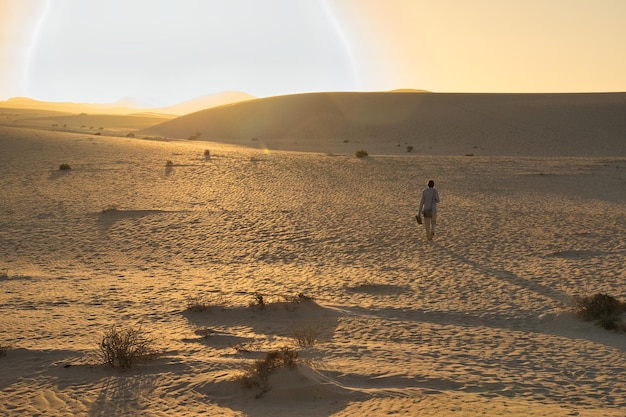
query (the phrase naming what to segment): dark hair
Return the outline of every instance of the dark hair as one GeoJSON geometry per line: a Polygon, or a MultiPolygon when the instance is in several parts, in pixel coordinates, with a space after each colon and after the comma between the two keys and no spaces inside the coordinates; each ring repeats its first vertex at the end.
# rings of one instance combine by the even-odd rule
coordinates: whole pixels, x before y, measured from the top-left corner
{"type": "Polygon", "coordinates": [[[432,187],[430,188],[434,187],[434,182],[433,180],[429,180],[428,183],[428,187],[432,187]]]}

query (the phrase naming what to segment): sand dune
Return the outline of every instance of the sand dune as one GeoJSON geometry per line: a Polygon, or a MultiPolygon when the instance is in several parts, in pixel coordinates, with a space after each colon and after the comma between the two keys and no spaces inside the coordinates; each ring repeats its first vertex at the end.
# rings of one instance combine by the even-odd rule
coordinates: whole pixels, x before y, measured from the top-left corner
{"type": "Polygon", "coordinates": [[[446,94],[390,92],[386,93],[314,93],[258,99],[197,112],[145,129],[143,133],[185,139],[201,131],[202,139],[274,149],[288,149],[301,151],[351,153],[364,146],[370,154],[403,154],[409,145],[418,154],[538,156],[625,156],[626,106],[626,93],[582,94],[446,94]]]}
{"type": "Polygon", "coordinates": [[[140,113],[128,115],[91,114],[84,113],[74,114],[35,109],[6,109],[0,108],[0,125],[11,127],[28,128],[74,133],[124,136],[135,132],[140,129],[158,124],[176,116],[150,113],[140,113]]]}
{"type": "MultiPolygon", "coordinates": [[[[373,132],[348,141],[307,137],[267,143],[271,152],[253,148],[247,132],[240,137],[245,146],[203,141],[151,140],[0,125],[0,347],[9,347],[0,361],[0,414],[8,416],[37,415],[110,416],[214,415],[231,416],[376,416],[399,415],[452,416],[623,416],[626,408],[626,337],[577,320],[570,312],[573,296],[602,292],[626,300],[626,161],[621,140],[613,135],[622,96],[580,95],[576,117],[589,117],[590,125],[574,119],[565,132],[550,133],[565,121],[564,96],[537,97],[538,105],[517,96],[486,97],[484,102],[470,95],[312,95],[301,103],[327,132],[338,130],[349,116],[363,129],[369,123],[373,132]],[[400,115],[401,104],[425,100],[422,124],[441,134],[444,125],[453,137],[462,130],[436,117],[454,100],[458,122],[486,127],[487,115],[505,114],[493,122],[492,136],[477,134],[461,144],[445,137],[432,142],[432,156],[398,150],[394,133],[377,136],[392,116],[403,129],[420,111],[400,115]],[[99,342],[110,325],[140,325],[164,354],[158,359],[123,371],[102,366],[97,356],[99,342]],[[464,156],[466,144],[484,145],[471,153],[533,150],[496,133],[526,131],[551,139],[540,154],[593,152],[577,129],[596,132],[599,146],[616,146],[610,156],[464,156]],[[236,379],[255,361],[284,346],[300,351],[296,367],[282,368],[269,377],[267,390],[243,387],[236,379]],[[428,243],[413,217],[425,179],[434,178],[442,198],[436,239],[428,243]],[[313,346],[298,347],[293,330],[308,330],[318,335],[313,346]],[[186,309],[190,299],[201,298],[209,305],[203,312],[186,309]],[[356,145],[382,151],[362,159],[354,157],[356,145]],[[544,114],[543,129],[524,125],[530,113],[537,120],[544,114]],[[332,101],[345,107],[341,117],[324,109],[332,101]],[[502,102],[507,99],[509,108],[532,109],[514,119],[502,102]],[[378,112],[380,100],[397,103],[378,112]],[[253,307],[261,293],[266,308],[253,307]],[[314,98],[320,111],[314,112],[308,98],[314,98]],[[59,171],[62,162],[71,165],[70,171],[59,171]],[[593,124],[605,119],[605,131],[593,124]]],[[[303,110],[289,100],[303,100],[296,97],[238,104],[172,121],[172,129],[196,129],[195,121],[213,120],[214,114],[241,115],[242,126],[253,119],[246,109],[268,107],[264,127],[279,129],[270,109],[285,106],[285,132],[305,131],[294,122],[303,110]]]]}

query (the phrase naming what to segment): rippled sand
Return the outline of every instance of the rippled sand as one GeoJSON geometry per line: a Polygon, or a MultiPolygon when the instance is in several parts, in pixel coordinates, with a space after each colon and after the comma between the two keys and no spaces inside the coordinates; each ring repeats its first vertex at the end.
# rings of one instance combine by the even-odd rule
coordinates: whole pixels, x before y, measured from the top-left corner
{"type": "Polygon", "coordinates": [[[207,415],[244,416],[288,415],[333,416],[417,415],[621,416],[626,408],[626,337],[577,320],[569,312],[573,296],[603,292],[626,300],[626,158],[368,156],[266,151],[213,143],[153,141],[0,127],[0,273],[0,344],[12,347],[0,361],[0,415],[207,415]],[[141,325],[164,353],[159,360],[122,372],[98,365],[95,357],[103,333],[112,325],[141,325]],[[282,370],[270,378],[270,390],[257,399],[258,390],[242,388],[235,380],[245,367],[270,350],[293,344],[294,328],[316,330],[319,341],[301,350],[298,368],[282,370]],[[426,179],[433,178],[442,198],[436,239],[429,243],[413,218],[426,179]],[[191,296],[207,299],[214,307],[201,313],[185,309],[191,296]],[[262,310],[248,307],[258,292],[268,305],[262,310]],[[314,300],[294,304],[292,297],[301,293],[314,300]],[[60,163],[69,163],[72,171],[58,171],[60,163]]]}

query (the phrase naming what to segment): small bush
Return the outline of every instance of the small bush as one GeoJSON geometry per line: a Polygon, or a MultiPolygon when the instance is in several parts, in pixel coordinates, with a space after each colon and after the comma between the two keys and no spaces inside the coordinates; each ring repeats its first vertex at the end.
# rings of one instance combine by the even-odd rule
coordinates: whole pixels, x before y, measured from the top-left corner
{"type": "Polygon", "coordinates": [[[216,306],[222,305],[221,297],[215,297],[218,299],[214,299],[214,297],[210,297],[202,295],[196,296],[189,296],[186,301],[186,310],[196,312],[202,312],[207,311],[216,306]]]}
{"type": "Polygon", "coordinates": [[[59,170],[64,171],[71,170],[71,168],[69,164],[64,163],[59,166],[59,170]]]}
{"type": "Polygon", "coordinates": [[[298,304],[306,302],[310,302],[315,301],[313,297],[308,296],[302,292],[292,296],[284,296],[285,301],[291,303],[298,304]]]}
{"type": "Polygon", "coordinates": [[[586,297],[577,297],[574,301],[574,314],[581,319],[587,321],[594,321],[603,328],[610,330],[614,330],[622,332],[626,331],[626,324],[621,316],[626,312],[626,303],[620,301],[609,295],[599,293],[592,296],[586,297]]]}
{"type": "Polygon", "coordinates": [[[266,303],[263,295],[258,292],[254,294],[254,299],[251,303],[250,301],[249,307],[253,308],[257,308],[262,310],[266,308],[266,303]]]}
{"type": "Polygon", "coordinates": [[[408,147],[407,145],[407,149],[406,147],[408,153],[412,152],[414,148],[415,147],[409,145],[408,147]]]}
{"type": "Polygon", "coordinates": [[[1,357],[5,356],[10,348],[10,346],[5,344],[0,343],[0,357],[1,357]]]}
{"type": "Polygon", "coordinates": [[[153,339],[145,336],[142,332],[140,327],[133,327],[119,328],[113,325],[104,335],[99,345],[101,357],[103,364],[113,367],[123,369],[127,369],[138,363],[143,363],[155,359],[159,356],[159,351],[153,347],[153,339]]]}
{"type": "Polygon", "coordinates": [[[114,213],[118,212],[118,207],[115,205],[111,205],[102,210],[102,214],[114,213]]]}
{"type": "Polygon", "coordinates": [[[299,354],[296,350],[284,347],[283,349],[268,352],[263,359],[257,360],[245,369],[242,374],[237,377],[237,381],[247,388],[253,388],[257,387],[261,388],[261,392],[256,397],[260,397],[270,389],[269,384],[269,376],[282,367],[292,368],[296,366],[299,354]]]}
{"type": "Polygon", "coordinates": [[[300,327],[302,328],[292,329],[291,336],[294,340],[297,346],[301,347],[305,347],[312,346],[319,340],[319,332],[316,328],[312,327],[300,327]]]}
{"type": "Polygon", "coordinates": [[[368,152],[365,150],[360,150],[356,151],[356,157],[359,158],[367,157],[368,156],[368,152]]]}
{"type": "Polygon", "coordinates": [[[307,302],[313,302],[314,298],[308,296],[301,292],[296,295],[292,296],[283,296],[285,302],[284,307],[289,311],[294,311],[298,308],[300,304],[307,302]]]}
{"type": "Polygon", "coordinates": [[[125,136],[127,137],[130,138],[134,138],[137,136],[133,133],[129,133],[125,136]]]}
{"type": "Polygon", "coordinates": [[[166,167],[172,167],[174,165],[173,161],[169,160],[166,163],[166,167]]]}

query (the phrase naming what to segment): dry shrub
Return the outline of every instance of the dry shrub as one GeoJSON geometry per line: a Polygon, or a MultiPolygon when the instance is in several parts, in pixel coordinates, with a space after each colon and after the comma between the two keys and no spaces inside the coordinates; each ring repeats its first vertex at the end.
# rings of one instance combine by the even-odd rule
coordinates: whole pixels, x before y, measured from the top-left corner
{"type": "MultiPolygon", "coordinates": [[[[311,302],[315,299],[308,296],[301,292],[295,295],[289,296],[282,296],[284,303],[281,304],[289,311],[295,311],[300,304],[307,302],[311,302]]],[[[259,310],[263,310],[271,304],[263,294],[257,292],[254,294],[254,298],[248,305],[249,308],[259,310]]]]}
{"type": "Polygon", "coordinates": [[[358,150],[355,155],[356,155],[357,158],[361,158],[366,157],[368,156],[368,152],[365,150],[358,150]]]}
{"type": "Polygon", "coordinates": [[[254,300],[249,303],[249,307],[254,309],[258,309],[262,310],[265,309],[266,305],[267,305],[264,297],[260,292],[259,294],[258,292],[254,294],[254,300]]]}
{"type": "Polygon", "coordinates": [[[99,345],[102,362],[106,365],[117,368],[124,369],[130,368],[135,364],[147,362],[156,359],[161,353],[153,346],[154,340],[144,335],[140,326],[120,328],[112,326],[104,335],[99,345]]]}
{"type": "Polygon", "coordinates": [[[599,325],[608,330],[614,330],[622,332],[626,332],[626,324],[621,316],[626,312],[626,304],[609,295],[599,293],[592,296],[586,297],[576,297],[574,300],[574,314],[581,319],[587,321],[594,321],[599,325]]]}
{"type": "Polygon", "coordinates": [[[0,343],[0,357],[1,357],[5,356],[10,348],[10,346],[2,343],[0,343]]]}
{"type": "Polygon", "coordinates": [[[313,297],[308,296],[302,292],[301,292],[296,295],[290,296],[285,296],[285,301],[290,302],[296,304],[298,304],[306,302],[310,302],[315,301],[313,297]]]}
{"type": "Polygon", "coordinates": [[[296,295],[290,296],[283,296],[285,302],[284,307],[289,311],[295,311],[299,306],[301,304],[314,301],[314,298],[306,295],[301,292],[296,295]]]}
{"type": "Polygon", "coordinates": [[[218,298],[201,295],[196,296],[189,296],[186,301],[186,310],[194,312],[202,312],[210,310],[212,307],[216,307],[222,304],[222,300],[218,298]]]}
{"type": "Polygon", "coordinates": [[[307,326],[299,328],[295,328],[291,330],[291,336],[294,340],[297,345],[301,347],[305,347],[312,346],[319,340],[319,333],[318,328],[307,326]]]}
{"type": "Polygon", "coordinates": [[[297,365],[297,361],[299,354],[297,350],[284,347],[278,350],[267,352],[264,358],[257,360],[245,369],[242,374],[237,377],[237,381],[247,388],[261,388],[261,392],[256,397],[260,397],[270,389],[269,384],[269,377],[277,370],[283,367],[293,368],[297,365]]]}

